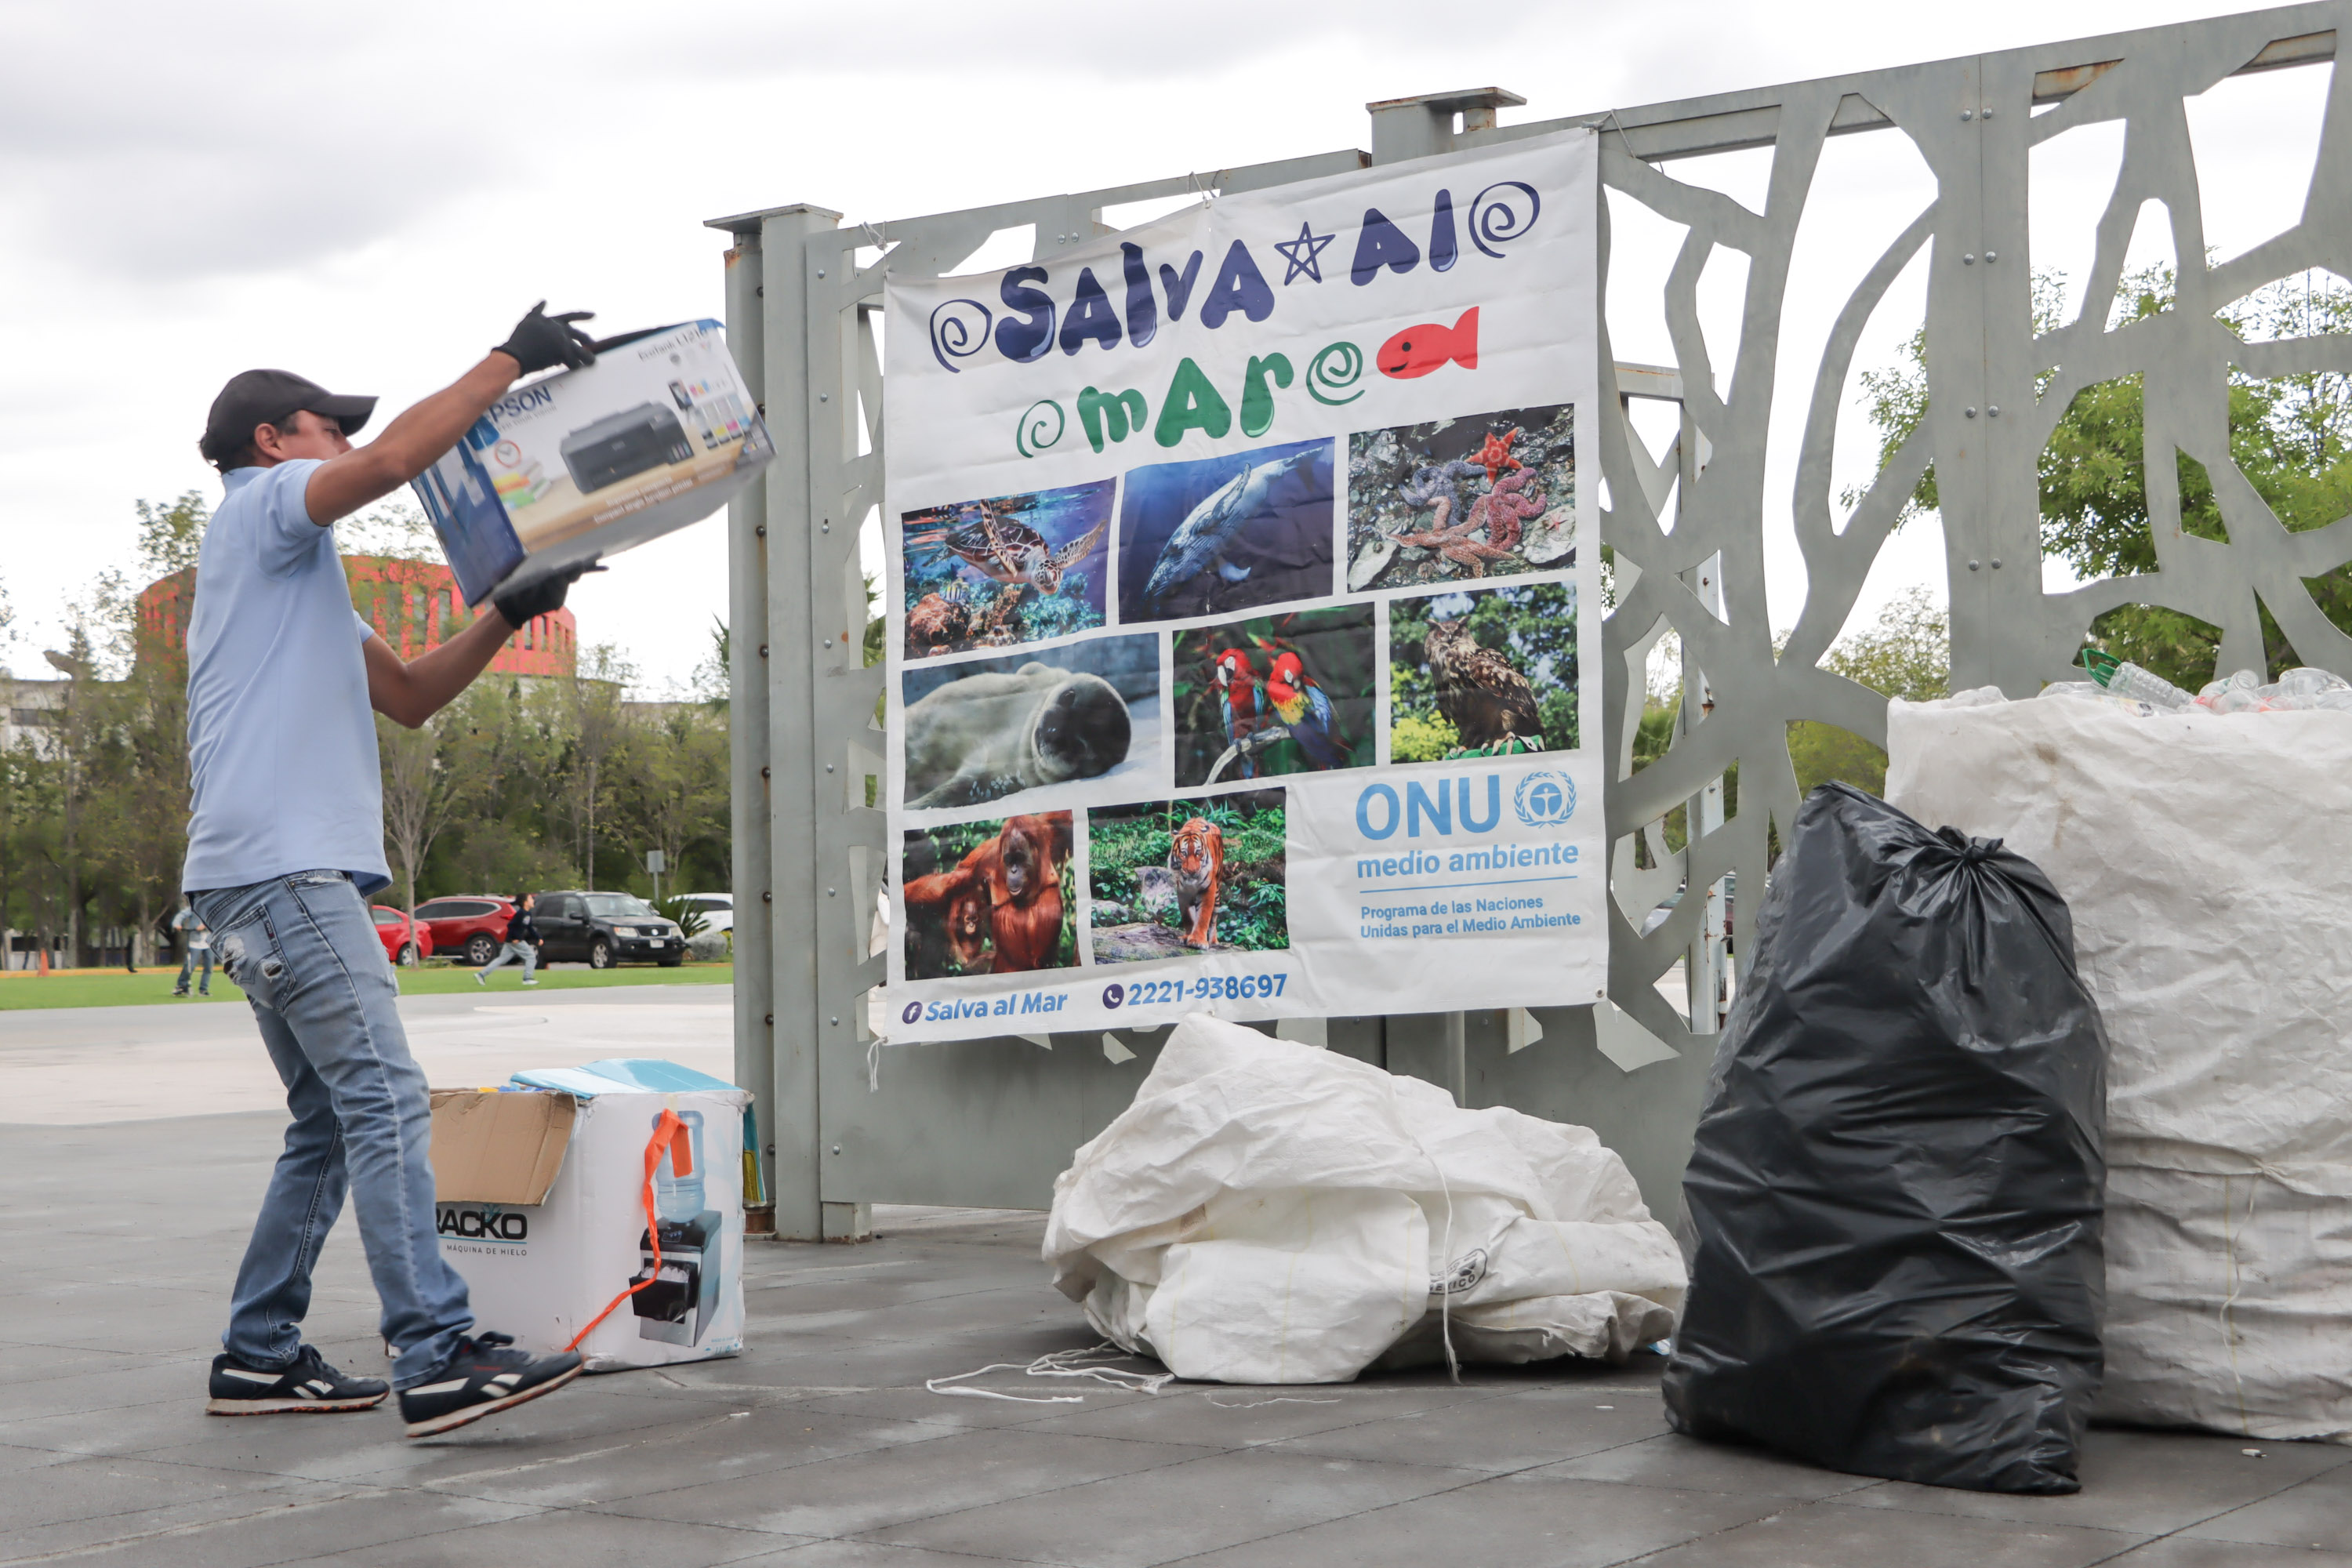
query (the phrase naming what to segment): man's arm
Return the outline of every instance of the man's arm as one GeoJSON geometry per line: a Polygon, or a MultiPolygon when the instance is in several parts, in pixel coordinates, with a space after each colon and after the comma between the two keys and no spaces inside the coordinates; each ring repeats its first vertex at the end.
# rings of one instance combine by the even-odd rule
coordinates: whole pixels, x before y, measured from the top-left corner
{"type": "Polygon", "coordinates": [[[305,489],[305,507],[312,522],[324,527],[415,479],[454,446],[460,437],[520,375],[561,365],[576,368],[593,362],[593,344],[574,324],[593,313],[575,311],[547,317],[543,301],[522,319],[509,337],[457,381],[401,413],[373,441],[328,460],[310,475],[305,489]]]}
{"type": "Polygon", "coordinates": [[[310,474],[305,490],[305,505],[311,521],[324,527],[409,483],[449,450],[521,373],[519,363],[505,352],[494,350],[457,382],[404,411],[373,441],[327,461],[310,474]]]}
{"type": "Polygon", "coordinates": [[[371,630],[362,646],[372,708],[407,728],[418,728],[454,699],[489,664],[510,635],[537,617],[551,615],[564,606],[570,585],[590,572],[602,570],[593,556],[550,570],[518,570],[491,595],[491,601],[473,624],[414,660],[404,662],[381,637],[371,630]]]}
{"type": "Polygon", "coordinates": [[[362,645],[372,708],[406,728],[418,728],[459,694],[489,664],[514,629],[493,606],[486,606],[481,616],[455,637],[410,661],[403,661],[380,635],[371,634],[362,645]]]}

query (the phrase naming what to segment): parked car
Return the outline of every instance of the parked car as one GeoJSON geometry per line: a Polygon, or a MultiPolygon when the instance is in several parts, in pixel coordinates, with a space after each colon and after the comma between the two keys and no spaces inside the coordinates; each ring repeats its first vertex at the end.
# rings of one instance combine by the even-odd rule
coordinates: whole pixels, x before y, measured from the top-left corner
{"type": "Polygon", "coordinates": [[[417,908],[416,916],[431,933],[431,950],[452,954],[462,952],[466,963],[477,968],[488,964],[499,952],[513,907],[512,900],[490,895],[454,895],[430,900],[417,908]]]}
{"type": "Polygon", "coordinates": [[[401,966],[415,966],[434,952],[434,942],[429,926],[421,920],[413,922],[403,910],[386,906],[371,906],[378,936],[383,942],[389,960],[401,966]]]}
{"type": "Polygon", "coordinates": [[[533,919],[543,938],[541,962],[584,961],[593,968],[604,969],[625,960],[650,961],[667,966],[681,965],[687,954],[681,928],[655,910],[646,901],[628,893],[575,890],[538,893],[533,919]]]}
{"type": "Polygon", "coordinates": [[[732,894],[723,893],[693,893],[681,895],[686,906],[697,910],[701,914],[706,931],[713,932],[732,932],[732,894]]]}

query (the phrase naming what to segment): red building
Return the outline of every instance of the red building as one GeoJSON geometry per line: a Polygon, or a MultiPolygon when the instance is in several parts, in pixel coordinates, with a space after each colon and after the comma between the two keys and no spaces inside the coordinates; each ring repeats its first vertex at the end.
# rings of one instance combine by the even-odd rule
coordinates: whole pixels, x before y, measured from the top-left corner
{"type": "MultiPolygon", "coordinates": [[[[462,604],[452,573],[440,563],[389,557],[345,555],[342,559],[355,607],[404,658],[415,658],[471,623],[475,614],[462,604]]],[[[534,676],[569,676],[576,668],[576,621],[568,608],[535,619],[512,635],[488,668],[495,671],[534,676]]],[[[177,664],[184,665],[187,624],[194,589],[195,570],[189,568],[150,584],[138,597],[142,657],[150,647],[177,664]]]]}

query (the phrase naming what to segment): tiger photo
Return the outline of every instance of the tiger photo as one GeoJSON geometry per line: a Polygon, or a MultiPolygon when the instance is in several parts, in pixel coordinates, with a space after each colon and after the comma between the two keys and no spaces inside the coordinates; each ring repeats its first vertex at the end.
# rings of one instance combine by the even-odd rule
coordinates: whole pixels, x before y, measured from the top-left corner
{"type": "Polygon", "coordinates": [[[1233,952],[1287,950],[1286,791],[1276,788],[1196,798],[1097,808],[1088,811],[1087,914],[1093,961],[1097,963],[1134,963],[1233,952]]]}
{"type": "Polygon", "coordinates": [[[1185,946],[1204,949],[1213,947],[1215,906],[1223,870],[1223,834],[1220,827],[1200,816],[1191,817],[1176,831],[1166,865],[1173,876],[1185,946]]]}

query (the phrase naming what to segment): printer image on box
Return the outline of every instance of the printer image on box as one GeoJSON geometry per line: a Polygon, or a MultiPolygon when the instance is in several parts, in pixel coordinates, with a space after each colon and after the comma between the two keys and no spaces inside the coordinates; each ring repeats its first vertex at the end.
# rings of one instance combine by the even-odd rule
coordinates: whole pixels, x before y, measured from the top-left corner
{"type": "Polygon", "coordinates": [[[700,321],[606,340],[593,364],[519,383],[499,400],[413,486],[468,605],[479,605],[500,582],[525,566],[551,572],[593,556],[607,557],[709,515],[752,482],[774,451],[716,321],[700,321]]]}
{"type": "Polygon", "coordinates": [[[560,448],[562,459],[575,486],[583,494],[598,490],[654,468],[688,461],[694,449],[672,409],[651,402],[603,417],[564,437],[560,448]]]}

